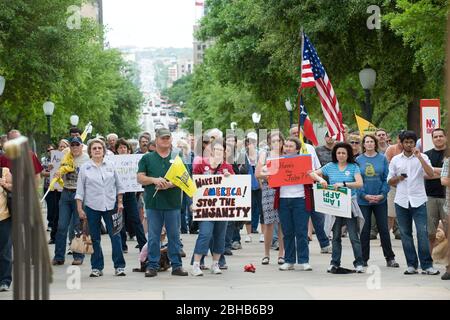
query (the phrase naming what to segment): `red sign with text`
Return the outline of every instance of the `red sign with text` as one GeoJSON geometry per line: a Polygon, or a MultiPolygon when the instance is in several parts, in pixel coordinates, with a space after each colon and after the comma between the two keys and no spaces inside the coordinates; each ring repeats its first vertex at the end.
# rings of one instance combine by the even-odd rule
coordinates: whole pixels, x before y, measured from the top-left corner
{"type": "Polygon", "coordinates": [[[298,155],[300,156],[282,158],[272,159],[267,160],[267,170],[270,175],[268,179],[269,186],[273,188],[283,186],[301,184],[310,184],[314,183],[308,173],[312,170],[312,160],[310,155],[298,155]]]}

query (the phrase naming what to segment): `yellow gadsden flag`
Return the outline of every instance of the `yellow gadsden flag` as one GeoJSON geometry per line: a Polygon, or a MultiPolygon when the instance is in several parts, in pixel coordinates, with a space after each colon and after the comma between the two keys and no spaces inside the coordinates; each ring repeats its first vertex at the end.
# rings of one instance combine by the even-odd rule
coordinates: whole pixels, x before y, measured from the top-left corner
{"type": "MultiPolygon", "coordinates": [[[[59,168],[58,171],[59,172],[61,177],[65,174],[68,173],[75,171],[74,166],[74,159],[72,153],[69,151],[64,155],[59,168]]],[[[64,182],[63,182],[62,178],[53,178],[49,186],[49,190],[53,191],[55,187],[55,183],[57,183],[62,187],[64,186],[64,182]]]]}
{"type": "Polygon", "coordinates": [[[177,155],[168,171],[165,176],[165,178],[184,191],[189,197],[193,197],[193,196],[197,189],[187,170],[180,157],[177,155]]]}
{"type": "Polygon", "coordinates": [[[377,128],[377,127],[370,122],[361,117],[357,116],[355,112],[355,116],[360,134],[361,138],[362,137],[366,134],[373,134],[376,132],[377,128]]]}

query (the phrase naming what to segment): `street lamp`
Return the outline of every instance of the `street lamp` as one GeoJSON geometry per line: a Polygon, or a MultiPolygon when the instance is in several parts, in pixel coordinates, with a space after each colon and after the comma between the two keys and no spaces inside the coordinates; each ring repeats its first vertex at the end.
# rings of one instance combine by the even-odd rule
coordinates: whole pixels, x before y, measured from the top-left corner
{"type": "Polygon", "coordinates": [[[293,107],[289,99],[286,99],[285,102],[285,106],[288,112],[289,112],[290,118],[290,124],[289,128],[291,128],[293,123],[293,107]]]}
{"type": "Polygon", "coordinates": [[[373,112],[370,100],[370,94],[371,96],[370,90],[374,88],[375,83],[376,79],[376,72],[368,65],[366,65],[364,69],[362,69],[359,73],[359,77],[361,85],[363,88],[365,92],[365,101],[363,105],[363,113],[366,120],[371,121],[372,119],[373,112]]]}
{"type": "Polygon", "coordinates": [[[54,111],[55,106],[53,102],[49,101],[46,101],[43,105],[43,111],[47,118],[47,123],[48,139],[48,143],[51,144],[51,117],[54,111]]]}
{"type": "Polygon", "coordinates": [[[76,115],[71,115],[70,118],[70,122],[73,127],[76,127],[78,125],[79,121],[79,117],[76,115]]]}
{"type": "Polygon", "coordinates": [[[5,78],[2,76],[0,76],[0,96],[2,95],[5,87],[5,78]]]}

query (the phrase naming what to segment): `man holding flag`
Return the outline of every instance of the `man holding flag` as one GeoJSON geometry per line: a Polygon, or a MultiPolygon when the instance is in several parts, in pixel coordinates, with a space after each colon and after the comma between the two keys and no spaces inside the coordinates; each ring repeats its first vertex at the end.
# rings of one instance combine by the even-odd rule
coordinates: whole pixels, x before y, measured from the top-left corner
{"type": "Polygon", "coordinates": [[[176,169],[181,167],[176,152],[172,152],[172,138],[170,130],[165,128],[161,128],[156,131],[156,149],[154,152],[145,154],[139,162],[137,177],[138,182],[145,187],[144,199],[148,225],[148,261],[145,274],[146,277],[155,277],[159,268],[160,252],[160,237],[163,225],[165,225],[168,241],[168,253],[172,269],[172,275],[181,276],[187,276],[188,274],[182,267],[182,262],[180,253],[181,249],[180,232],[180,221],[182,193],[181,185],[186,185],[188,188],[183,190],[190,193],[189,188],[189,180],[182,171],[176,169]],[[169,177],[173,182],[165,178],[169,177]],[[172,166],[177,162],[176,166],[172,166]]]}

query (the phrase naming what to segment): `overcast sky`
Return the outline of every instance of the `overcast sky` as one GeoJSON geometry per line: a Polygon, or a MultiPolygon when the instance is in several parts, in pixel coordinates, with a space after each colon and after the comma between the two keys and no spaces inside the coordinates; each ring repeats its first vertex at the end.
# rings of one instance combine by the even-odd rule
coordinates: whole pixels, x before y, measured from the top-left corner
{"type": "Polygon", "coordinates": [[[199,7],[195,8],[195,0],[103,0],[103,12],[104,24],[108,27],[107,40],[111,47],[129,46],[146,47],[192,47],[193,37],[192,38],[194,20],[198,14],[199,7]]]}

